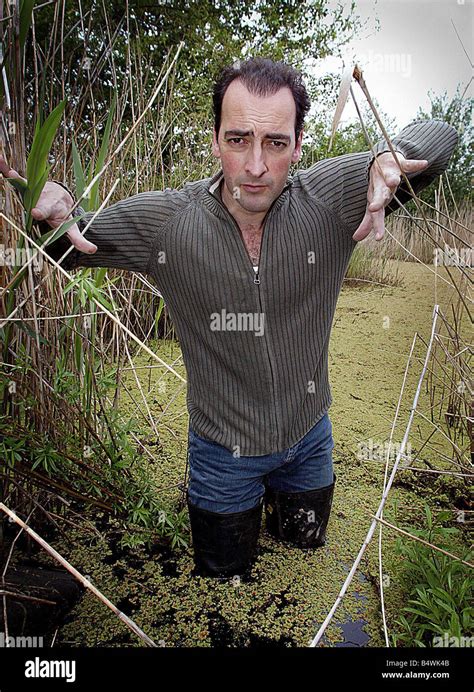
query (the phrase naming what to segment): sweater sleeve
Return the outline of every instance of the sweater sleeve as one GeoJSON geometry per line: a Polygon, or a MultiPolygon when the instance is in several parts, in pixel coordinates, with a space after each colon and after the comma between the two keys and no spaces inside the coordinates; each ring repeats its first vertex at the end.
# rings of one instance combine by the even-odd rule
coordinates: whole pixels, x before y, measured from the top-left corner
{"type": "MultiPolygon", "coordinates": [[[[295,175],[308,195],[317,198],[332,209],[351,233],[355,232],[365,213],[367,202],[370,168],[376,156],[391,150],[384,139],[377,142],[374,147],[375,155],[370,152],[345,155],[321,161],[295,175]]],[[[456,129],[442,120],[419,120],[412,123],[403,129],[392,141],[394,149],[408,159],[427,159],[429,164],[424,171],[407,175],[414,192],[418,193],[445,171],[458,139],[456,129]]],[[[412,198],[403,180],[395,193],[402,204],[412,198]]],[[[392,200],[385,210],[386,216],[400,206],[396,200],[392,200]]]]}
{"type": "MultiPolygon", "coordinates": [[[[89,212],[77,222],[81,232],[93,218],[89,227],[84,234],[85,238],[96,245],[98,249],[94,254],[83,253],[74,248],[61,263],[64,269],[73,269],[77,267],[101,267],[116,268],[136,272],[148,273],[153,241],[160,230],[167,222],[188,200],[185,190],[167,190],[144,192],[122,200],[99,212],[89,212]]],[[[46,251],[57,261],[73,245],[65,233],[61,238],[46,247],[46,251]]],[[[78,207],[76,213],[81,215],[85,211],[78,207]]]]}

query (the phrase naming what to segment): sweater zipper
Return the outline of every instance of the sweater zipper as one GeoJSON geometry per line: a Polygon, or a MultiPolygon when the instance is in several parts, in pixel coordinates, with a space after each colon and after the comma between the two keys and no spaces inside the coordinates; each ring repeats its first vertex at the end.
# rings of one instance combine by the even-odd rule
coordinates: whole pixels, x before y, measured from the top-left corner
{"type": "MultiPolygon", "coordinates": [[[[260,314],[264,314],[262,303],[261,291],[260,286],[261,282],[259,276],[262,264],[262,260],[264,255],[263,250],[264,236],[266,228],[266,223],[270,212],[279,197],[273,201],[264,218],[263,223],[262,235],[260,248],[262,252],[261,253],[258,270],[255,272],[243,240],[239,226],[224,204],[216,197],[216,199],[223,208],[236,228],[253,274],[253,282],[257,285],[258,299],[260,314]]],[[[274,374],[267,336],[266,336],[264,327],[264,337],[271,378],[271,387],[274,401],[276,401],[275,382],[274,374]]],[[[273,416],[275,435],[276,441],[278,444],[278,429],[276,409],[274,405],[271,409],[273,416]]],[[[287,184],[280,194],[281,195],[289,186],[287,184]]]]}
{"type": "MultiPolygon", "coordinates": [[[[266,348],[271,378],[271,386],[274,402],[276,402],[275,379],[270,350],[265,328],[265,322],[264,325],[264,332],[263,337],[265,341],[266,348]]],[[[253,283],[257,284],[258,299],[259,305],[260,315],[266,315],[263,308],[260,284],[257,270],[253,283]]],[[[278,423],[277,419],[276,406],[274,405],[271,409],[273,415],[275,435],[275,440],[278,444],[278,423]]],[[[262,234],[262,246],[263,244],[263,232],[262,234]]]]}
{"type": "MultiPolygon", "coordinates": [[[[237,230],[239,238],[243,247],[247,260],[251,268],[254,283],[258,285],[261,283],[260,278],[260,272],[262,264],[263,252],[260,258],[259,265],[257,272],[254,269],[243,240],[239,226],[234,218],[220,199],[211,193],[209,193],[218,203],[224,210],[234,226],[237,230]]],[[[266,222],[271,211],[276,202],[283,193],[288,189],[290,185],[286,184],[279,196],[273,201],[266,214],[263,220],[263,226],[260,250],[263,250],[263,244],[266,225],[266,222]]]]}

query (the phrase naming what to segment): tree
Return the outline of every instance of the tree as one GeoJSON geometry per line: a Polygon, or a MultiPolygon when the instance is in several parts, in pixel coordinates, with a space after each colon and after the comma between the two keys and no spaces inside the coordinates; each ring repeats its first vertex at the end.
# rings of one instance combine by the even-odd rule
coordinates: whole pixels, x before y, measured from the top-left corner
{"type": "MultiPolygon", "coordinates": [[[[124,0],[105,5],[94,0],[84,0],[80,3],[67,3],[64,8],[64,20],[59,22],[57,3],[44,5],[35,12],[35,47],[30,38],[26,47],[27,92],[28,110],[40,106],[36,94],[42,90],[35,88],[35,75],[48,75],[48,87],[45,91],[46,101],[55,99],[60,85],[64,81],[66,96],[71,107],[83,102],[83,125],[92,124],[90,108],[107,113],[111,90],[122,89],[131,74],[145,65],[149,87],[155,82],[168,52],[184,41],[176,76],[172,85],[179,115],[175,124],[201,132],[211,127],[210,104],[213,83],[223,66],[243,57],[260,55],[288,61],[296,67],[304,68],[304,59],[309,56],[319,58],[336,53],[355,34],[358,24],[353,2],[349,7],[340,4],[330,9],[328,0],[239,0],[232,2],[217,0],[175,0],[171,3],[155,4],[142,0],[128,3],[124,0]],[[129,54],[143,64],[129,64],[129,54]],[[64,36],[62,49],[58,44],[60,36],[64,36]],[[68,58],[61,63],[60,53],[68,58]]],[[[317,81],[307,75],[309,87],[314,98],[319,91],[317,81]]],[[[123,114],[124,125],[131,119],[131,103],[123,114]]],[[[56,104],[49,103],[47,111],[56,104]]]]}
{"type": "MultiPolygon", "coordinates": [[[[459,85],[454,96],[450,101],[446,93],[439,95],[429,92],[431,104],[430,112],[425,112],[420,108],[417,115],[420,119],[435,118],[442,119],[456,128],[459,134],[459,143],[452,155],[446,174],[454,199],[457,204],[464,200],[472,201],[473,153],[472,147],[473,141],[473,131],[472,120],[474,100],[470,98],[466,98],[460,92],[459,85]]],[[[433,205],[435,201],[435,189],[431,186],[421,194],[421,198],[433,205]]]]}

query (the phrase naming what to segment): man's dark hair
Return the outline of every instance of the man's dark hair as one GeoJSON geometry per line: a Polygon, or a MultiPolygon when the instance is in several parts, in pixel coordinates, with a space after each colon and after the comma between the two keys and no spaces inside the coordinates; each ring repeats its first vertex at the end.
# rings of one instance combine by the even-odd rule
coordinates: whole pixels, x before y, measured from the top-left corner
{"type": "Polygon", "coordinates": [[[310,108],[310,100],[301,73],[292,67],[281,61],[275,62],[266,58],[251,58],[244,61],[237,61],[231,66],[225,68],[216,82],[214,88],[213,96],[214,122],[216,132],[218,136],[221,120],[222,102],[226,91],[231,82],[238,78],[253,95],[264,96],[272,95],[280,89],[285,87],[289,88],[293,96],[296,108],[295,129],[295,136],[298,137],[302,129],[305,117],[310,108]]]}

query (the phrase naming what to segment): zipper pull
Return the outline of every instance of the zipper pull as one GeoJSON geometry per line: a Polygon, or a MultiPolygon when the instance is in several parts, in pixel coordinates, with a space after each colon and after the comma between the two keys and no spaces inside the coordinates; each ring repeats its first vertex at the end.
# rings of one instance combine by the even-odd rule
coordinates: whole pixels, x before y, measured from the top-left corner
{"type": "Polygon", "coordinates": [[[260,281],[258,272],[255,273],[254,282],[256,284],[260,284],[260,281]]]}

